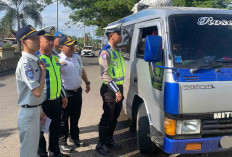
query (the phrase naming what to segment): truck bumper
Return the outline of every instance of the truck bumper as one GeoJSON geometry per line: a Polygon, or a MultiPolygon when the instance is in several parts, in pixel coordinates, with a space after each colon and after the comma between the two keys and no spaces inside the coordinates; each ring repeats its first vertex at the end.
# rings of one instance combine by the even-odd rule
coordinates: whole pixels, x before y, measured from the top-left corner
{"type": "Polygon", "coordinates": [[[163,148],[164,152],[168,153],[169,154],[189,154],[206,153],[215,152],[228,151],[232,150],[232,148],[226,149],[222,148],[220,145],[220,141],[222,137],[212,137],[208,138],[192,139],[186,139],[182,140],[170,139],[166,137],[164,137],[164,143],[163,148]],[[188,143],[201,143],[202,145],[200,150],[185,150],[186,146],[186,144],[190,144],[188,143]]]}

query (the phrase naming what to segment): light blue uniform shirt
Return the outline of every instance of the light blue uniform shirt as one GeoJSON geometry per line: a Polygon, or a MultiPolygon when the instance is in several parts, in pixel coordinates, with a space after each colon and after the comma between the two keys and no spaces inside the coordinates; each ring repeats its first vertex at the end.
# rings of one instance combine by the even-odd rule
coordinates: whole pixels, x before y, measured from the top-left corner
{"type": "Polygon", "coordinates": [[[16,70],[16,79],[18,95],[18,104],[19,106],[26,105],[38,105],[42,103],[45,99],[44,90],[43,93],[41,95],[41,97],[35,97],[32,92],[32,90],[40,86],[39,81],[40,83],[41,70],[37,62],[39,58],[37,56],[24,52],[22,52],[22,56],[19,61],[16,70]]]}

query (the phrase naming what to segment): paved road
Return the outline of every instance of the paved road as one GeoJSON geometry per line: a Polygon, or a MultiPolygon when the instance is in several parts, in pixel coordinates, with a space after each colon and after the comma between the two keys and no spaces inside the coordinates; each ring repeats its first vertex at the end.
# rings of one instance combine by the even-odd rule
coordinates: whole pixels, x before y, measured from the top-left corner
{"type": "MultiPolygon", "coordinates": [[[[83,105],[82,114],[80,120],[80,131],[81,133],[80,138],[86,142],[88,146],[81,148],[76,148],[73,154],[70,155],[73,157],[100,157],[100,155],[95,151],[95,147],[98,140],[98,132],[97,134],[99,120],[103,111],[102,110],[102,101],[99,95],[99,89],[101,85],[101,81],[99,75],[99,71],[97,58],[91,58],[83,57],[83,62],[89,78],[91,82],[91,91],[89,94],[83,93],[83,105]]],[[[17,127],[17,116],[19,108],[16,104],[17,100],[17,93],[16,89],[15,76],[13,72],[11,72],[4,75],[0,75],[0,116],[1,114],[0,123],[0,157],[15,157],[19,156],[19,141],[17,127]]],[[[147,157],[143,155],[140,155],[136,145],[136,134],[128,131],[128,126],[129,122],[127,118],[122,111],[117,128],[116,135],[116,139],[122,146],[123,144],[124,149],[120,151],[113,151],[113,156],[132,157],[147,157]]],[[[205,155],[211,157],[232,157],[232,152],[226,153],[220,153],[205,155]]],[[[156,154],[158,155],[153,154],[152,156],[161,157],[168,157],[160,151],[156,154]]],[[[190,155],[192,157],[194,156],[197,157],[201,155],[190,155]]],[[[173,157],[178,155],[172,155],[173,157]]]]}

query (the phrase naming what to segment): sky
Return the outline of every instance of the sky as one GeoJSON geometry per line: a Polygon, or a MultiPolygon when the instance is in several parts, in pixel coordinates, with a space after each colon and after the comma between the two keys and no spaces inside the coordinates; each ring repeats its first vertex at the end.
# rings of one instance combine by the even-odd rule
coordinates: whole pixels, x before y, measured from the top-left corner
{"type": "MultiPolygon", "coordinates": [[[[68,25],[71,27],[69,27],[64,23],[68,23],[67,22],[72,20],[68,18],[71,12],[71,8],[70,10],[69,7],[64,7],[63,4],[59,4],[58,9],[59,7],[59,12],[58,10],[59,16],[59,31],[60,31],[65,34],[72,36],[76,36],[77,38],[85,36],[84,35],[84,28],[81,26],[84,26],[81,22],[79,26],[83,28],[78,28],[77,25],[68,25]]],[[[44,10],[42,12],[43,23],[43,27],[50,26],[57,26],[57,3],[53,3],[53,4],[46,6],[44,10]]],[[[95,26],[93,27],[85,27],[85,32],[91,34],[91,37],[94,33],[93,32],[95,31],[97,27],[95,26]]],[[[0,16],[0,20],[2,18],[5,12],[1,12],[0,16]]],[[[27,23],[33,25],[33,22],[29,20],[28,19],[27,23]]],[[[98,38],[95,35],[94,34],[94,39],[98,38]]],[[[6,2],[8,1],[6,0],[2,0],[6,2]]],[[[41,29],[37,27],[36,29],[41,29]]]]}
{"type": "MultiPolygon", "coordinates": [[[[83,37],[84,35],[84,28],[82,27],[83,25],[81,22],[79,26],[83,28],[78,28],[77,25],[70,25],[70,29],[65,23],[66,23],[69,21],[71,21],[71,19],[69,19],[69,14],[70,16],[71,11],[68,7],[64,7],[62,4],[59,4],[59,12],[58,10],[59,16],[59,31],[61,31],[63,33],[73,36],[79,37],[83,37]]],[[[56,26],[57,24],[57,8],[56,3],[53,3],[53,4],[46,6],[42,13],[43,21],[43,26],[56,26]]],[[[94,29],[95,31],[97,27],[86,27],[85,29],[86,33],[90,33],[92,36],[94,29]]],[[[96,38],[95,36],[94,34],[94,38],[96,38]]]]}

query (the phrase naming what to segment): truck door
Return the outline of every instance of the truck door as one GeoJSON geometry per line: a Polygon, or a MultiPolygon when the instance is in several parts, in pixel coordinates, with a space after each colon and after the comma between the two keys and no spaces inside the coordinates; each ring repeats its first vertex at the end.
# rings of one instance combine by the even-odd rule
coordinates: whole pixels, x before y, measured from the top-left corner
{"type": "MultiPolygon", "coordinates": [[[[146,103],[149,114],[150,119],[154,126],[159,130],[163,127],[160,126],[162,119],[161,119],[163,112],[163,78],[164,70],[160,68],[155,67],[150,63],[145,62],[144,59],[145,37],[149,35],[158,35],[163,37],[162,31],[163,32],[164,32],[161,27],[161,25],[162,21],[157,19],[158,20],[153,20],[141,23],[135,25],[135,29],[134,33],[136,34],[136,38],[132,40],[136,43],[133,44],[137,45],[137,47],[134,54],[136,55],[135,58],[134,62],[136,69],[137,73],[132,73],[134,80],[137,79],[137,82],[132,82],[138,84],[137,86],[138,90],[139,96],[143,98],[146,103]],[[135,75],[133,74],[137,74],[137,76],[135,75]]],[[[164,61],[160,62],[156,62],[155,64],[160,65],[164,65],[164,61]]]]}

